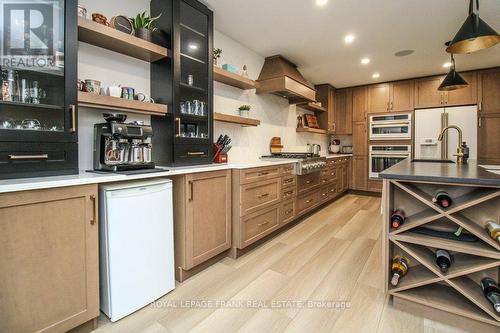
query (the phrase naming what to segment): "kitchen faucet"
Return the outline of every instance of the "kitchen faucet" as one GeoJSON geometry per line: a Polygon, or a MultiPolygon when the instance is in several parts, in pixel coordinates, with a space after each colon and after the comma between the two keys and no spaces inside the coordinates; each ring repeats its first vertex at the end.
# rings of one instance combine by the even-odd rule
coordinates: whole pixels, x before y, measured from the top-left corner
{"type": "Polygon", "coordinates": [[[462,131],[458,126],[452,125],[444,128],[441,132],[438,138],[439,141],[442,141],[444,136],[445,132],[450,129],[456,129],[458,132],[458,142],[457,153],[453,155],[457,157],[457,164],[466,164],[469,156],[469,149],[466,144],[467,143],[462,141],[463,135],[462,131]]]}

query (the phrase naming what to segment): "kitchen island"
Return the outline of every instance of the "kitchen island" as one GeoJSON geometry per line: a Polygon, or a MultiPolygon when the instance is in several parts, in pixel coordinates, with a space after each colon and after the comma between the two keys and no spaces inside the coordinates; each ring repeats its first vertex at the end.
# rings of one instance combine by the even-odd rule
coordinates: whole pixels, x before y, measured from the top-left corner
{"type": "Polygon", "coordinates": [[[383,267],[385,274],[385,291],[392,295],[394,307],[471,331],[496,332],[500,331],[500,313],[496,312],[493,306],[483,294],[480,282],[485,276],[498,281],[500,276],[500,244],[490,236],[484,227],[489,220],[498,223],[500,216],[500,175],[487,171],[473,161],[463,165],[452,163],[428,162],[413,162],[407,159],[379,174],[383,181],[383,267]],[[408,261],[408,271],[395,286],[391,284],[391,264],[394,258],[400,256],[408,261]],[[447,250],[451,257],[451,265],[443,272],[436,263],[436,250],[447,250]],[[438,191],[444,191],[450,196],[450,205],[439,206],[433,199],[438,191]],[[392,214],[398,210],[403,212],[404,222],[395,228],[390,222],[392,214]]]}

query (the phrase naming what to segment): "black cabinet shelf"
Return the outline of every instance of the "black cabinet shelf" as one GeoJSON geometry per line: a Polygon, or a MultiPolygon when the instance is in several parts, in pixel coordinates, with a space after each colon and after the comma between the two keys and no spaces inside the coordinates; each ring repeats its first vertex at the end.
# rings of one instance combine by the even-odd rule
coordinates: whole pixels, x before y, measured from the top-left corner
{"type": "Polygon", "coordinates": [[[46,104],[40,104],[26,103],[18,102],[0,101],[0,105],[29,108],[46,109],[59,110],[63,110],[63,106],[54,105],[46,104]]]}
{"type": "Polygon", "coordinates": [[[179,166],[211,163],[213,150],[213,14],[205,5],[195,0],[151,0],[151,15],[155,16],[161,13],[172,13],[168,15],[163,15],[157,24],[160,34],[169,38],[165,43],[171,50],[171,61],[160,61],[151,64],[151,92],[152,98],[172,106],[171,117],[152,117],[152,124],[154,133],[153,144],[155,148],[154,161],[159,165],[179,166]],[[181,102],[200,100],[205,104],[206,116],[199,116],[180,112],[181,102]],[[207,134],[208,138],[188,137],[194,133],[207,134]],[[193,78],[193,85],[187,84],[189,75],[193,78]]]}

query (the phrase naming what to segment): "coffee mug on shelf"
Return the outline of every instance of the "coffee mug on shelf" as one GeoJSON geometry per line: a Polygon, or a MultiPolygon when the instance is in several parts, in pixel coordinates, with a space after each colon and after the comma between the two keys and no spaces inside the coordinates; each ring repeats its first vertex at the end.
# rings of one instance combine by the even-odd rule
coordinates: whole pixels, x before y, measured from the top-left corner
{"type": "Polygon", "coordinates": [[[135,89],[130,87],[121,87],[121,98],[127,99],[130,100],[134,100],[135,93],[135,89]]]}

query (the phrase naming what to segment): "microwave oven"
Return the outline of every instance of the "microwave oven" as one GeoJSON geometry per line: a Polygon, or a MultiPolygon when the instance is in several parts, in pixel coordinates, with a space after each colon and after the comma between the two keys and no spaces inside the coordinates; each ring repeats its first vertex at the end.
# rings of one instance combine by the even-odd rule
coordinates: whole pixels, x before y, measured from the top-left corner
{"type": "Polygon", "coordinates": [[[370,118],[369,129],[370,127],[369,138],[371,140],[410,140],[412,137],[412,116],[409,112],[404,114],[371,115],[370,118]]]}

